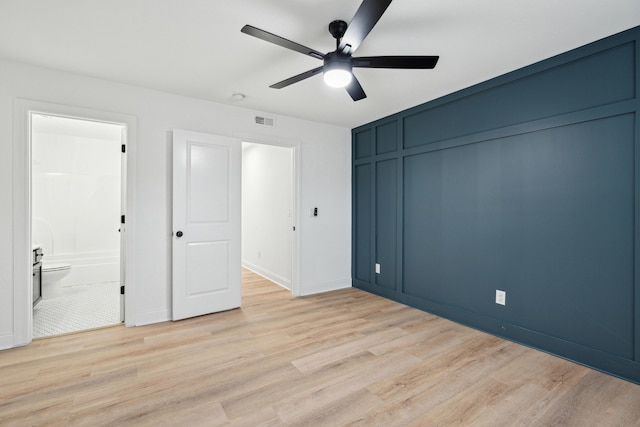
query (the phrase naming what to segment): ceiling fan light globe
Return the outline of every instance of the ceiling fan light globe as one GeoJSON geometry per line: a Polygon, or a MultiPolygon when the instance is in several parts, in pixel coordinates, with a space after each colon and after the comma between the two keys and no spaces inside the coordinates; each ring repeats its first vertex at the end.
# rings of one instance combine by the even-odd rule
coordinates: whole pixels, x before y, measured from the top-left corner
{"type": "Polygon", "coordinates": [[[347,86],[351,82],[352,78],[352,73],[344,69],[331,69],[324,71],[323,76],[325,82],[328,86],[336,88],[342,88],[347,86]]]}

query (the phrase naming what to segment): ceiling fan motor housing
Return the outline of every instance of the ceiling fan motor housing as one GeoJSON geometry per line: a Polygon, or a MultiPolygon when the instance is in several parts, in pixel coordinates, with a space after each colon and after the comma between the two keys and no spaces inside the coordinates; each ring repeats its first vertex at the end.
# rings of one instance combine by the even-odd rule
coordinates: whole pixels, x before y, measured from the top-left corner
{"type": "Polygon", "coordinates": [[[352,67],[353,61],[352,57],[343,53],[334,51],[326,54],[324,58],[324,68],[327,69],[337,69],[335,68],[343,69],[350,72],[352,71],[352,67]]]}

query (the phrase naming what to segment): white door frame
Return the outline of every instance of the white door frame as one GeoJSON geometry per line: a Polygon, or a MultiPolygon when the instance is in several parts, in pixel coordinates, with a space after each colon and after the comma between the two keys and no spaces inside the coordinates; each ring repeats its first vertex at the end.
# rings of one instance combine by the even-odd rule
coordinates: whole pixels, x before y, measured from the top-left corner
{"type": "Polygon", "coordinates": [[[13,203],[14,209],[13,250],[14,254],[13,273],[13,284],[14,346],[25,345],[32,341],[32,322],[33,310],[31,297],[32,287],[27,285],[32,283],[31,212],[31,164],[32,160],[31,141],[31,117],[33,113],[116,124],[126,126],[127,169],[123,173],[126,180],[126,221],[124,233],[125,258],[121,260],[125,267],[125,326],[135,326],[135,321],[133,282],[135,264],[132,260],[135,225],[135,155],[137,128],[137,120],[135,116],[30,100],[16,99],[14,103],[13,173],[14,184],[13,203]]]}
{"type": "Polygon", "coordinates": [[[292,258],[291,263],[292,267],[291,286],[291,294],[295,297],[301,296],[299,275],[300,259],[300,249],[299,240],[300,230],[299,226],[300,222],[300,200],[301,144],[299,140],[295,139],[274,137],[256,134],[234,132],[234,137],[240,138],[244,142],[284,147],[293,149],[293,211],[293,227],[295,227],[292,239],[292,258]]]}

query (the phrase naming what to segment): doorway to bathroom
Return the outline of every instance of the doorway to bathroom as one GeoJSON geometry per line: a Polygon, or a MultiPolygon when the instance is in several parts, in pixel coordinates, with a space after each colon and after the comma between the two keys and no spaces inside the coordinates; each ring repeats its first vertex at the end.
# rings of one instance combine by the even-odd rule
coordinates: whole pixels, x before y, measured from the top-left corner
{"type": "Polygon", "coordinates": [[[33,249],[42,251],[41,298],[33,307],[33,338],[62,334],[118,324],[124,321],[123,298],[121,294],[122,276],[121,254],[123,248],[122,229],[125,186],[124,182],[126,125],[39,113],[32,113],[30,126],[31,144],[31,241],[33,249]]]}

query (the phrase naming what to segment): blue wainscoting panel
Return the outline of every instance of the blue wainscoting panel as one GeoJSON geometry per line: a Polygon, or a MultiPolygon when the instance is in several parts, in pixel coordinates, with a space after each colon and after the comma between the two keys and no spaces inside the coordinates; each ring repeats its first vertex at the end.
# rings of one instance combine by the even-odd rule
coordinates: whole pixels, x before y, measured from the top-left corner
{"type": "Polygon", "coordinates": [[[380,273],[376,275],[376,279],[375,283],[379,286],[395,290],[396,286],[396,268],[397,238],[396,234],[397,224],[397,159],[393,159],[381,161],[376,164],[376,234],[375,238],[376,244],[376,261],[380,266],[380,273]]]}
{"type": "Polygon", "coordinates": [[[453,305],[487,316],[498,317],[526,328],[628,358],[633,357],[633,216],[633,165],[634,115],[624,115],[411,156],[405,158],[404,253],[404,291],[407,295],[453,305]],[[508,304],[504,307],[494,304],[495,289],[507,291],[508,304]]]}
{"type": "Polygon", "coordinates": [[[355,135],[354,152],[355,158],[359,159],[368,157],[372,155],[372,132],[369,130],[365,130],[355,135]]]}
{"type": "Polygon", "coordinates": [[[368,282],[372,280],[372,270],[373,272],[371,251],[372,235],[373,230],[372,225],[372,202],[372,167],[368,164],[364,164],[355,168],[354,180],[355,196],[353,214],[353,221],[354,239],[359,242],[358,246],[353,252],[353,272],[356,279],[368,282]]]}
{"type": "Polygon", "coordinates": [[[640,240],[638,208],[640,204],[640,67],[638,58],[640,31],[638,27],[528,67],[354,129],[353,186],[353,280],[354,286],[639,383],[640,379],[640,288],[638,277],[640,240]],[[506,306],[495,304],[495,290],[506,291],[506,306]],[[375,262],[381,265],[380,275],[375,273],[375,262]]]}
{"type": "Polygon", "coordinates": [[[569,61],[535,74],[523,76],[508,83],[453,100],[436,108],[417,112],[404,118],[404,147],[408,148],[454,137],[471,134],[597,106],[606,105],[614,102],[633,98],[635,94],[634,76],[635,54],[635,42],[627,42],[612,49],[598,50],[579,59],[569,61]]]}
{"type": "Polygon", "coordinates": [[[397,125],[396,120],[392,122],[376,127],[376,154],[382,154],[395,151],[397,150],[397,125]]]}

